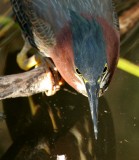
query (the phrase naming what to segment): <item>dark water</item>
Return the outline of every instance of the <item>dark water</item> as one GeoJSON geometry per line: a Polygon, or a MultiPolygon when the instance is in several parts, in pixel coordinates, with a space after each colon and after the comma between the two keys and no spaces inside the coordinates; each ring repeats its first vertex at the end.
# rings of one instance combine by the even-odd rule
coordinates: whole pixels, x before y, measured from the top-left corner
{"type": "MultiPolygon", "coordinates": [[[[3,109],[7,117],[5,122],[0,122],[0,153],[1,159],[12,160],[14,159],[19,160],[50,160],[55,160],[58,155],[66,155],[68,160],[90,160],[94,159],[103,160],[138,160],[139,154],[138,147],[139,149],[139,79],[136,77],[121,70],[117,69],[112,82],[107,92],[104,97],[100,98],[99,103],[99,133],[97,143],[94,139],[92,129],[93,131],[87,97],[86,98],[76,92],[66,84],[63,87],[57,94],[51,97],[46,97],[45,94],[39,94],[29,98],[20,98],[5,100],[3,102],[3,109]]],[[[21,72],[16,63],[16,56],[22,45],[21,37],[19,31],[16,31],[13,35],[0,51],[1,63],[1,74],[11,74],[21,72]]],[[[137,24],[134,30],[133,30],[122,40],[121,51],[121,56],[136,64],[139,64],[139,24],[137,24]]],[[[119,4],[119,13],[122,7],[127,7],[131,1],[126,2],[124,1],[123,5],[119,4]]]]}
{"type": "MultiPolygon", "coordinates": [[[[115,75],[108,92],[107,92],[105,96],[111,109],[111,111],[113,118],[116,136],[117,159],[124,160],[124,159],[133,160],[137,160],[139,155],[138,149],[139,147],[139,94],[139,79],[136,77],[118,69],[115,75]]],[[[139,24],[137,24],[136,28],[133,32],[131,36],[124,42],[123,43],[121,49],[121,55],[125,58],[138,65],[139,63],[139,38],[138,40],[139,34],[139,24]]]]}

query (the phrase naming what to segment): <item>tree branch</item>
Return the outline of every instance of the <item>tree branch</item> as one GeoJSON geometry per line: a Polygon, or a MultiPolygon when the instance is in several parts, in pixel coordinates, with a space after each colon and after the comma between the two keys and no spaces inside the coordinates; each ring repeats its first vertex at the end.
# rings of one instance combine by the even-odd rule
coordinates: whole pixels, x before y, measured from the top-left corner
{"type": "Polygon", "coordinates": [[[60,89],[60,77],[58,72],[54,70],[53,71],[49,69],[48,68],[45,64],[44,66],[40,66],[36,68],[26,72],[22,73],[9,75],[3,76],[0,77],[0,100],[8,98],[23,97],[31,96],[31,95],[42,92],[53,91],[49,94],[51,95],[55,93],[56,91],[60,89]]]}

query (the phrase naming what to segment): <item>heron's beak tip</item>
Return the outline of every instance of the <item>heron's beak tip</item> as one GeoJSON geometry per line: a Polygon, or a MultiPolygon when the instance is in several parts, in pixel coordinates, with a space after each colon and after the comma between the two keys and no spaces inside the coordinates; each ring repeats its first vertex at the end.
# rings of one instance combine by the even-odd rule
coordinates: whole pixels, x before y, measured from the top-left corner
{"type": "Polygon", "coordinates": [[[98,89],[97,85],[93,85],[88,83],[84,84],[86,85],[86,89],[88,96],[90,108],[92,120],[93,120],[94,130],[94,134],[96,141],[98,137],[98,89]]]}

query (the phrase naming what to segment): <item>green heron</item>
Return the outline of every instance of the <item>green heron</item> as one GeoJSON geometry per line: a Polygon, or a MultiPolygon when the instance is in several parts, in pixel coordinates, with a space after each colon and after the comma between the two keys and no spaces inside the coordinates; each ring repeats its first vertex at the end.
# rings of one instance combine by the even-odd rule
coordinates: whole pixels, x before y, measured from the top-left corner
{"type": "MultiPolygon", "coordinates": [[[[16,19],[22,29],[25,40],[27,42],[33,47],[37,49],[41,55],[47,57],[51,58],[59,72],[66,82],[79,92],[84,95],[88,96],[90,107],[91,114],[94,126],[94,130],[95,138],[97,138],[98,129],[97,125],[98,117],[98,97],[102,95],[107,88],[110,82],[116,66],[118,58],[119,50],[119,32],[117,16],[115,10],[114,5],[112,0],[42,0],[11,0],[16,19]]],[[[29,47],[24,47],[22,51],[18,56],[17,61],[21,67],[26,69],[25,65],[22,67],[23,61],[26,57],[25,53],[29,47]]]]}

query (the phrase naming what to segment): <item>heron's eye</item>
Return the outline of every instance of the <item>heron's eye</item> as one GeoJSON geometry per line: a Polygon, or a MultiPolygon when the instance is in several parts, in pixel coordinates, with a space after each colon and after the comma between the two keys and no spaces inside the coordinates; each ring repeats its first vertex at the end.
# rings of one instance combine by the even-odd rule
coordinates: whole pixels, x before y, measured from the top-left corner
{"type": "Polygon", "coordinates": [[[76,73],[79,75],[81,75],[81,73],[77,67],[76,69],[76,73]]]}
{"type": "Polygon", "coordinates": [[[104,68],[103,73],[106,73],[108,68],[107,63],[104,68]]]}
{"type": "Polygon", "coordinates": [[[104,86],[103,81],[104,83],[106,76],[107,78],[108,71],[108,67],[107,62],[104,67],[102,75],[99,77],[98,82],[99,84],[100,82],[101,86],[100,88],[103,88],[102,85],[104,86]]]}

